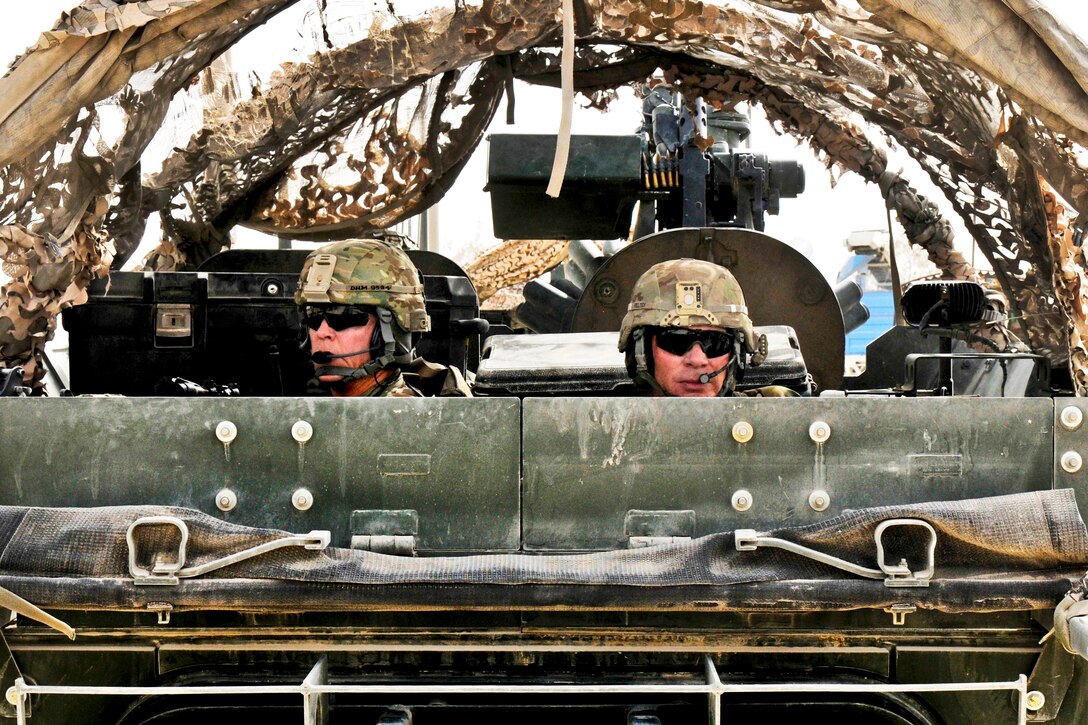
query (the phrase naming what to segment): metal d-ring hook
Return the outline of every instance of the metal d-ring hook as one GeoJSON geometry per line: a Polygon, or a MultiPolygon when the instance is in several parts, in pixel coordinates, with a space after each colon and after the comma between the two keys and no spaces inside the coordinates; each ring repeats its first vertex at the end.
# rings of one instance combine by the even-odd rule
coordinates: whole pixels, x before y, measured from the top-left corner
{"type": "Polygon", "coordinates": [[[927,587],[935,569],[936,532],[929,523],[919,519],[898,518],[884,521],[877,526],[874,535],[877,552],[878,569],[865,567],[784,539],[761,536],[753,529],[739,529],[734,532],[737,551],[753,551],[760,547],[779,548],[820,562],[865,578],[883,579],[886,587],[927,587]],[[927,548],[926,568],[918,572],[912,572],[903,559],[898,565],[886,564],[882,538],[886,530],[896,526],[919,526],[929,531],[930,539],[927,548]]]}
{"type": "Polygon", "coordinates": [[[186,548],[189,536],[187,525],[180,518],[169,516],[151,516],[138,519],[129,526],[126,535],[129,553],[129,570],[136,585],[177,585],[180,579],[195,577],[260,555],[276,549],[292,546],[299,546],[311,550],[323,550],[330,544],[331,536],[329,531],[317,530],[304,534],[292,534],[245,549],[196,566],[185,568],[186,548]],[[181,535],[176,561],[164,563],[159,558],[150,570],[139,566],[137,562],[137,549],[134,532],[139,526],[169,524],[177,528],[181,535]]]}

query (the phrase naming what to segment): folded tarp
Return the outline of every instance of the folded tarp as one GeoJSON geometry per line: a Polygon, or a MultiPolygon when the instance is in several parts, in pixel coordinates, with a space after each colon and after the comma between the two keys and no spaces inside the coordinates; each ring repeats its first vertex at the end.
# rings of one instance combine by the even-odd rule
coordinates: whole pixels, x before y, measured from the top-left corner
{"type": "MultiPolygon", "coordinates": [[[[442,609],[790,610],[807,611],[885,608],[898,604],[949,612],[1046,609],[1054,606],[1083,576],[1088,565],[1088,535],[1071,490],[1059,490],[959,501],[900,505],[848,511],[820,523],[764,533],[869,569],[878,566],[873,532],[888,519],[918,519],[936,531],[935,570],[927,587],[893,587],[780,548],[737,551],[735,533],[729,532],[639,549],[572,554],[491,554],[411,558],[338,548],[312,550],[297,546],[281,548],[170,585],[137,585],[131,572],[126,534],[133,523],[144,517],[176,517],[188,530],[185,570],[288,536],[285,532],[234,525],[193,510],[168,507],[42,508],[0,507],[0,585],[42,607],[55,609],[140,610],[155,602],[167,602],[177,610],[292,611],[442,609]]],[[[149,523],[133,530],[136,567],[150,569],[154,560],[176,561],[180,536],[175,525],[149,523]]],[[[897,528],[884,538],[889,562],[898,565],[901,555],[915,571],[923,567],[929,530],[916,526],[897,528]]]]}

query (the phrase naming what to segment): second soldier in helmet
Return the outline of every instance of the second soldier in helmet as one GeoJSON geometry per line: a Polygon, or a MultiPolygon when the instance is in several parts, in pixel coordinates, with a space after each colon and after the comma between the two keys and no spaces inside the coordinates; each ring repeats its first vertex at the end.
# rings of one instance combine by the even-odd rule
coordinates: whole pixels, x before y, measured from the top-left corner
{"type": "Polygon", "coordinates": [[[468,388],[458,370],[428,363],[415,357],[411,334],[430,330],[419,273],[406,254],[400,250],[376,240],[348,240],[323,246],[308,256],[301,273],[295,297],[318,380],[336,397],[384,396],[409,397],[422,395],[425,387],[431,395],[469,395],[468,388]]]}
{"type": "Polygon", "coordinates": [[[748,366],[762,363],[768,354],[766,337],[755,333],[740,286],[728,270],[714,263],[691,259],[677,259],[655,264],[636,281],[620,331],[618,347],[624,353],[628,372],[637,385],[648,387],[654,396],[709,397],[738,394],[771,397],[789,397],[797,394],[781,386],[769,386],[736,394],[736,387],[748,366]]]}

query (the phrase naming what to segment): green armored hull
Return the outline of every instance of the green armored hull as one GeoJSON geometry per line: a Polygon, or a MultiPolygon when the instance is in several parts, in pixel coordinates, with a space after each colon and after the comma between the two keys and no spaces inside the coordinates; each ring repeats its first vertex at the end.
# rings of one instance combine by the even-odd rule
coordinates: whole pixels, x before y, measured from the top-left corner
{"type": "Polygon", "coordinates": [[[650,400],[634,398],[405,399],[5,399],[1,430],[17,455],[4,458],[2,476],[21,505],[0,510],[5,538],[0,584],[76,627],[75,642],[23,616],[7,633],[6,686],[34,722],[180,722],[201,711],[216,719],[257,711],[272,721],[297,722],[300,708],[317,707],[309,723],[411,711],[417,717],[533,718],[552,706],[582,718],[624,717],[627,711],[690,722],[757,714],[777,721],[797,707],[858,722],[960,723],[968,713],[1010,723],[1035,714],[1038,695],[1060,723],[1082,718],[1079,658],[1039,639],[1052,624],[1054,604],[1080,583],[1088,564],[1088,538],[1077,502],[1085,500],[1084,479],[1067,461],[1086,452],[1074,399],[967,399],[650,400]]]}
{"type": "Polygon", "coordinates": [[[268,723],[419,725],[456,721],[644,725],[829,722],[857,725],[1080,725],[1088,720],[1088,471],[1088,306],[1084,305],[1088,192],[1088,47],[1063,16],[1075,3],[915,0],[385,0],[84,0],[5,70],[0,96],[0,612],[0,719],[39,725],[268,723]],[[772,157],[750,136],[757,118],[812,145],[809,180],[858,174],[871,191],[807,194],[803,162],[772,157]],[[680,381],[739,395],[701,400],[653,399],[632,380],[666,391],[649,366],[658,352],[723,360],[680,381]],[[846,335],[869,316],[863,292],[886,293],[896,324],[868,345],[864,361],[846,359],[846,335]],[[572,135],[574,107],[634,104],[615,135],[572,135]],[[858,265],[833,282],[798,248],[845,241],[858,265]],[[361,238],[370,251],[347,271],[329,247],[298,277],[313,246],[361,238]],[[319,382],[339,392],[473,391],[474,398],[335,399],[319,382]],[[548,134],[492,134],[502,105],[509,119],[555,115],[548,134]],[[488,198],[453,193],[455,180],[486,165],[488,198]],[[562,89],[534,109],[528,83],[562,89]],[[355,345],[314,347],[319,334],[341,333],[355,345]],[[632,296],[646,272],[665,262],[671,270],[632,296]],[[489,204],[494,240],[474,230],[489,204]],[[912,244],[931,267],[908,272],[912,244]],[[446,368],[416,367],[411,351],[446,368]],[[772,228],[784,209],[794,232],[772,228]]]}

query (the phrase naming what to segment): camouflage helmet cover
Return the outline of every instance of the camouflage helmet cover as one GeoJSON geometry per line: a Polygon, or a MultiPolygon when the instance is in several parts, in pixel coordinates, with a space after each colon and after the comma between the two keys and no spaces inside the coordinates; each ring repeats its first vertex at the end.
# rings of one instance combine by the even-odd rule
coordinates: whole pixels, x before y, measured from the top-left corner
{"type": "Polygon", "coordinates": [[[690,328],[703,325],[716,326],[743,332],[745,349],[750,353],[756,353],[758,344],[739,283],[727,269],[711,262],[685,258],[661,262],[651,267],[636,281],[626,315],[622,322],[618,345],[620,351],[626,351],[633,329],[643,326],[690,328]]]}
{"type": "Polygon", "coordinates": [[[420,276],[415,266],[404,252],[377,240],[347,240],[326,245],[314,250],[307,258],[302,269],[294,299],[297,304],[336,304],[365,305],[388,309],[402,329],[412,332],[424,332],[430,330],[430,319],[427,315],[420,276]]]}

